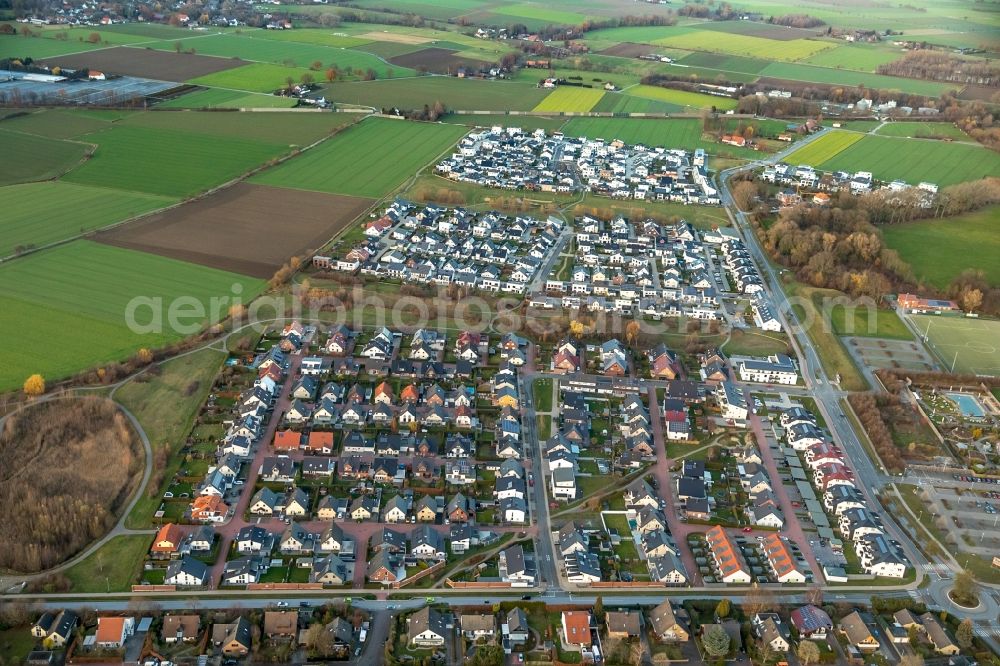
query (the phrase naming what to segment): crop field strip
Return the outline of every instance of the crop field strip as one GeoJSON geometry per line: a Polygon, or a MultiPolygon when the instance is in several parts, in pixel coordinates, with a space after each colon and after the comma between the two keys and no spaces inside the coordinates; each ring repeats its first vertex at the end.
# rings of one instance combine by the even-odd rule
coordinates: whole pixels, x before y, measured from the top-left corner
{"type": "MultiPolygon", "coordinates": [[[[23,327],[13,325],[0,326],[0,391],[15,388],[31,373],[39,372],[52,381],[94,365],[127,357],[141,347],[154,348],[185,337],[169,327],[165,314],[162,331],[141,335],[131,331],[126,324],[126,307],[136,297],[161,298],[165,309],[176,297],[194,298],[208,310],[208,298],[232,295],[233,285],[240,285],[244,302],[248,301],[264,287],[264,281],[154,255],[81,240],[0,265],[0,283],[6,285],[0,299],[0,318],[6,322],[31,322],[36,331],[44,331],[45,353],[24,353],[23,327]]],[[[147,324],[150,314],[148,310],[137,312],[137,320],[147,324]]]]}
{"type": "Polygon", "coordinates": [[[738,104],[737,100],[731,98],[705,94],[641,84],[625,91],[626,95],[670,103],[679,106],[700,109],[715,107],[720,110],[735,109],[738,104]]]}
{"type": "Polygon", "coordinates": [[[44,182],[7,186],[0,189],[0,257],[10,256],[18,246],[41,246],[73,237],[83,232],[105,227],[127,219],[174,203],[176,199],[141,193],[78,185],[65,182],[44,182]]]}
{"type": "Polygon", "coordinates": [[[854,86],[863,85],[867,87],[888,90],[897,90],[908,93],[931,96],[935,97],[948,90],[956,89],[961,86],[942,82],[927,81],[845,70],[841,70],[799,63],[774,62],[760,72],[760,76],[769,80],[774,79],[776,85],[781,85],[782,81],[786,80],[834,85],[854,86]]]}
{"type": "Polygon", "coordinates": [[[264,93],[253,93],[215,88],[210,88],[191,92],[157,104],[157,109],[232,109],[255,108],[293,108],[298,101],[294,98],[278,96],[264,93]]]}
{"type": "Polygon", "coordinates": [[[546,112],[584,112],[591,111],[601,100],[605,94],[605,90],[584,87],[568,86],[559,86],[546,97],[535,107],[533,111],[546,112]]]}
{"type": "MultiPolygon", "coordinates": [[[[853,144],[861,140],[864,135],[857,133],[834,130],[814,140],[807,145],[795,151],[786,157],[785,161],[791,165],[806,164],[816,167],[830,159],[853,144]]],[[[860,168],[854,170],[865,170],[860,168]]]]}
{"type": "Polygon", "coordinates": [[[797,39],[784,41],[746,35],[722,33],[703,30],[654,40],[654,44],[696,51],[704,51],[785,61],[798,61],[812,56],[824,50],[834,48],[835,43],[804,39],[797,39]]]}
{"type": "Polygon", "coordinates": [[[76,110],[21,110],[0,120],[0,129],[32,134],[50,139],[73,139],[86,134],[107,128],[110,121],[87,115],[76,110]]]}
{"type": "Polygon", "coordinates": [[[592,111],[620,113],[651,113],[666,114],[683,112],[685,107],[661,101],[631,96],[619,93],[609,93],[604,96],[592,111]]]}
{"type": "Polygon", "coordinates": [[[723,151],[729,154],[752,157],[760,154],[749,149],[726,146],[702,139],[702,128],[700,120],[687,118],[655,119],[594,118],[574,118],[567,121],[563,128],[565,134],[571,136],[585,136],[589,138],[620,139],[626,143],[690,150],[702,148],[711,154],[723,151]]]}
{"type": "Polygon", "coordinates": [[[549,92],[530,84],[519,82],[458,79],[454,77],[417,77],[408,79],[337,83],[325,87],[321,93],[329,100],[344,104],[359,104],[378,108],[393,107],[408,109],[417,109],[439,100],[449,109],[498,111],[531,111],[549,92]]]}
{"type": "Polygon", "coordinates": [[[388,194],[454,144],[467,132],[461,126],[370,118],[346,130],[335,137],[281,165],[257,175],[250,181],[274,186],[364,197],[379,198],[388,194]]]}
{"type": "Polygon", "coordinates": [[[958,141],[974,142],[971,137],[953,124],[944,122],[895,121],[881,125],[874,133],[881,136],[906,137],[946,137],[958,141]]]}
{"type": "Polygon", "coordinates": [[[3,129],[4,125],[0,123],[0,185],[5,185],[43,180],[55,177],[77,166],[93,148],[83,142],[74,142],[3,129]]]}
{"type": "Polygon", "coordinates": [[[227,59],[194,54],[121,46],[92,52],[45,59],[48,66],[56,65],[72,69],[87,67],[127,76],[134,76],[162,81],[182,82],[194,78],[237,68],[246,63],[236,59],[227,59]]]}
{"type": "Polygon", "coordinates": [[[290,257],[316,250],[375,203],[370,199],[240,183],[216,193],[98,235],[95,239],[103,243],[146,252],[262,279],[270,278],[290,257]],[[274,210],[280,210],[283,219],[295,220],[295,224],[284,226],[276,234],[274,210]]]}

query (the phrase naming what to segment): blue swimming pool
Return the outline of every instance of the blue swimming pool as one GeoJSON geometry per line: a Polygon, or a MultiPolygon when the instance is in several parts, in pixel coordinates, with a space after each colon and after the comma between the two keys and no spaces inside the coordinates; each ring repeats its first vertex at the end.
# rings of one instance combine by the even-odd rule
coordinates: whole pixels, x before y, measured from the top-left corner
{"type": "Polygon", "coordinates": [[[980,418],[984,417],[986,413],[984,408],[976,397],[969,394],[961,393],[946,393],[947,397],[955,402],[963,416],[976,418],[980,418]]]}

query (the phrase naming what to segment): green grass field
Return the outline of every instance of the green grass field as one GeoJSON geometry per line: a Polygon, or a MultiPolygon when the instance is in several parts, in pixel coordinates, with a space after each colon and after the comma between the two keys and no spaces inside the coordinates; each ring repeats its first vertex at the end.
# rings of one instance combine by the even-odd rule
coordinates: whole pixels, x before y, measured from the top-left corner
{"type": "Polygon", "coordinates": [[[419,109],[440,100],[448,109],[505,111],[513,110],[530,111],[550,92],[527,83],[517,82],[460,79],[453,77],[417,77],[410,79],[335,83],[325,87],[323,93],[327,99],[340,103],[370,106],[381,108],[419,109]]]}
{"type": "Polygon", "coordinates": [[[757,74],[765,68],[769,63],[767,59],[745,57],[702,52],[695,52],[680,59],[680,63],[685,66],[706,68],[731,72],[737,72],[751,74],[757,74]]]}
{"type": "Polygon", "coordinates": [[[320,82],[323,77],[322,72],[315,72],[305,68],[266,63],[254,63],[231,69],[218,72],[191,79],[189,83],[202,86],[222,88],[232,90],[259,93],[269,93],[287,86],[289,79],[295,84],[302,82],[303,76],[307,75],[320,82]]]}
{"type": "Polygon", "coordinates": [[[992,375],[1000,375],[1000,347],[997,342],[1000,338],[1000,322],[991,320],[982,320],[955,316],[909,315],[918,331],[925,333],[947,369],[955,362],[955,372],[992,375]]]}
{"type": "Polygon", "coordinates": [[[822,67],[870,72],[874,72],[877,66],[891,62],[898,59],[902,56],[902,51],[898,49],[894,51],[865,45],[846,45],[823,51],[806,59],[806,63],[822,67]]]}
{"type": "Polygon", "coordinates": [[[652,113],[667,114],[683,112],[685,107],[656,100],[636,97],[616,92],[606,94],[594,108],[593,111],[620,113],[652,113]]]}
{"type": "Polygon", "coordinates": [[[188,93],[159,104],[156,108],[171,109],[203,109],[224,108],[229,109],[252,108],[292,108],[296,103],[295,99],[267,94],[250,94],[240,91],[217,89],[205,89],[188,93]]]}
{"type": "Polygon", "coordinates": [[[915,122],[899,121],[883,124],[875,133],[880,136],[927,138],[947,137],[959,141],[973,141],[970,137],[955,125],[944,122],[915,122]]]}
{"type": "Polygon", "coordinates": [[[737,157],[754,157],[760,154],[748,149],[724,145],[702,137],[701,120],[689,118],[656,119],[589,117],[570,119],[563,128],[564,133],[573,136],[585,136],[589,138],[618,139],[630,144],[640,143],[646,145],[691,150],[702,148],[709,154],[724,154],[737,157]]]}
{"type": "Polygon", "coordinates": [[[85,140],[100,144],[97,152],[87,163],[66,175],[65,180],[77,183],[178,197],[190,196],[237,177],[287,150],[284,146],[268,144],[256,140],[231,137],[213,137],[202,134],[175,130],[120,126],[116,124],[113,128],[84,136],[85,140]]]}
{"type": "Polygon", "coordinates": [[[368,119],[315,148],[275,168],[255,176],[252,180],[259,183],[283,187],[378,198],[389,193],[445,151],[467,132],[465,127],[446,124],[418,123],[385,119],[368,119]]]}
{"type": "MultiPolygon", "coordinates": [[[[307,68],[317,61],[325,68],[335,63],[342,70],[373,69],[381,79],[391,76],[408,76],[416,73],[407,68],[393,65],[363,51],[314,43],[308,43],[261,37],[267,31],[251,31],[243,34],[223,34],[193,37],[188,39],[166,40],[143,46],[159,50],[174,51],[178,42],[186,49],[194,49],[197,54],[240,59],[254,62],[278,64],[298,68],[307,68]]],[[[317,75],[317,80],[323,75],[321,70],[317,75]]]]}
{"type": "Polygon", "coordinates": [[[799,63],[776,62],[769,65],[760,72],[761,76],[797,81],[821,83],[834,85],[855,86],[864,85],[865,87],[882,89],[890,91],[897,90],[904,92],[935,97],[947,90],[951,90],[961,87],[953,84],[888,76],[871,73],[829,68],[799,63]]]}
{"type": "Polygon", "coordinates": [[[28,37],[17,35],[0,35],[0,57],[24,58],[29,57],[38,60],[98,49],[107,47],[101,43],[94,44],[86,41],[63,41],[48,37],[28,37]]]}
{"type": "Polygon", "coordinates": [[[462,125],[469,127],[491,127],[497,125],[508,127],[519,127],[525,130],[532,131],[540,128],[550,132],[560,130],[567,122],[566,118],[560,117],[517,115],[470,115],[450,114],[442,120],[448,123],[462,125]]]}
{"type": "Polygon", "coordinates": [[[655,40],[655,44],[696,51],[703,51],[784,61],[796,61],[813,56],[821,51],[836,47],[833,43],[807,39],[777,40],[747,35],[732,34],[701,30],[655,40]]]}
{"type": "MultiPolygon", "coordinates": [[[[804,164],[817,166],[831,159],[850,146],[862,139],[863,135],[856,133],[843,132],[834,130],[818,138],[787,156],[785,161],[793,165],[804,164]]],[[[858,167],[851,171],[864,170],[863,167],[858,167]]]]}
{"type": "Polygon", "coordinates": [[[72,584],[72,591],[79,593],[129,592],[132,584],[137,583],[143,561],[152,542],[150,535],[121,535],[112,538],[103,546],[85,559],[66,570],[65,574],[72,584]]]}
{"type": "MultiPolygon", "coordinates": [[[[861,139],[822,162],[820,168],[827,171],[843,170],[852,172],[860,170],[870,171],[877,179],[889,181],[899,179],[911,184],[927,181],[943,186],[1000,174],[1000,155],[981,146],[924,140],[911,140],[869,135],[864,135],[861,139]]],[[[791,155],[788,161],[795,163],[791,155]]]]}
{"type": "Polygon", "coordinates": [[[129,218],[174,203],[174,199],[141,193],[84,186],[63,182],[47,182],[16,185],[0,188],[0,207],[3,211],[0,221],[0,257],[11,255],[17,246],[41,246],[71,237],[83,232],[104,227],[129,218]]]}
{"type": "Polygon", "coordinates": [[[666,102],[680,106],[696,109],[705,109],[713,107],[722,111],[736,108],[738,104],[737,100],[731,98],[660,87],[648,85],[639,85],[627,90],[625,94],[632,96],[666,102]]]}
{"type": "Polygon", "coordinates": [[[259,137],[260,141],[271,145],[290,146],[308,145],[340,128],[357,120],[360,116],[355,113],[224,113],[191,111],[186,113],[135,113],[122,120],[117,126],[158,130],[173,130],[219,138],[234,138],[259,137]]]}
{"type": "Polygon", "coordinates": [[[357,47],[372,43],[371,39],[362,37],[333,34],[339,30],[330,28],[316,29],[302,28],[291,30],[264,30],[253,33],[255,38],[262,38],[282,42],[292,42],[318,45],[336,48],[350,48],[357,47]]]}
{"type": "Polygon", "coordinates": [[[889,247],[898,251],[901,257],[911,265],[917,278],[942,289],[965,269],[972,267],[983,270],[991,284],[1000,284],[1000,263],[996,260],[1000,253],[1000,207],[995,206],[975,212],[950,218],[920,221],[897,225],[887,225],[882,227],[884,241],[889,247]]]}
{"type": "Polygon", "coordinates": [[[789,283],[785,287],[798,324],[804,326],[807,334],[814,345],[824,369],[832,381],[838,373],[841,377],[840,386],[846,391],[863,391],[869,388],[867,381],[859,370],[855,362],[819,308],[824,297],[837,298],[843,294],[834,290],[820,289],[799,283],[789,283]]]}
{"type": "Polygon", "coordinates": [[[842,336],[852,336],[910,340],[914,338],[894,310],[869,308],[860,306],[849,310],[842,305],[835,305],[830,310],[829,315],[835,334],[842,336]]]}
{"type": "Polygon", "coordinates": [[[548,112],[584,112],[592,110],[605,94],[605,90],[599,89],[570,86],[559,86],[546,97],[535,107],[533,111],[548,112]]]}
{"type": "MultiPolygon", "coordinates": [[[[5,284],[0,306],[0,391],[19,387],[28,375],[39,372],[51,381],[99,364],[127,357],[141,347],[153,348],[184,337],[191,331],[173,330],[166,309],[180,297],[194,299],[207,312],[209,298],[230,296],[234,285],[241,285],[244,303],[263,288],[263,281],[167,258],[81,240],[19,259],[0,266],[0,283],[5,284]],[[134,333],[126,324],[127,305],[137,297],[162,300],[162,329],[151,333],[134,333]],[[32,353],[25,353],[24,327],[30,322],[32,332],[31,343],[32,353]]],[[[192,317],[182,316],[177,322],[198,328],[206,322],[206,315],[192,317]]],[[[151,307],[136,310],[136,320],[143,325],[152,322],[151,307]]]]}
{"type": "Polygon", "coordinates": [[[587,15],[574,12],[551,9],[549,4],[535,4],[524,3],[490,8],[491,12],[499,15],[533,20],[553,24],[560,24],[579,25],[588,19],[587,15]]]}
{"type": "Polygon", "coordinates": [[[51,139],[70,139],[108,127],[108,121],[88,115],[79,111],[69,110],[62,111],[52,110],[38,110],[13,117],[9,117],[0,122],[0,129],[10,130],[38,135],[51,139]]]}
{"type": "Polygon", "coordinates": [[[0,153],[3,157],[0,161],[0,185],[30,182],[55,178],[79,164],[91,147],[83,143],[52,139],[36,135],[0,129],[0,153]]]}

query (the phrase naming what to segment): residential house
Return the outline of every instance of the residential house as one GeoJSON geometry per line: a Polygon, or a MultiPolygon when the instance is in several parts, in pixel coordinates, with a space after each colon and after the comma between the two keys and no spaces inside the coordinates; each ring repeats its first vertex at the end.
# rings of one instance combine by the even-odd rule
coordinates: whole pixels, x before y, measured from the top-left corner
{"type": "Polygon", "coordinates": [[[172,644],[181,642],[186,643],[192,643],[196,641],[200,632],[201,622],[200,616],[196,614],[188,614],[182,615],[168,614],[163,617],[161,633],[161,637],[164,642],[168,644],[172,644]]]}
{"type": "Polygon", "coordinates": [[[178,560],[171,561],[168,565],[165,573],[164,584],[173,585],[180,587],[199,586],[204,585],[208,577],[208,567],[202,562],[190,556],[186,555],[178,560]]]}
{"type": "Polygon", "coordinates": [[[680,643],[688,641],[690,637],[690,633],[686,625],[678,621],[669,598],[651,610],[647,615],[649,623],[653,633],[660,642],[669,643],[680,643]]]}
{"type": "Polygon", "coordinates": [[[641,612],[634,610],[625,610],[623,611],[609,611],[605,613],[605,619],[608,639],[613,639],[626,640],[640,637],[643,625],[641,612]]]}
{"type": "Polygon", "coordinates": [[[285,610],[281,611],[264,611],[263,633],[268,639],[282,641],[296,639],[298,631],[298,612],[293,610],[285,610]]]}
{"type": "Polygon", "coordinates": [[[867,654],[873,653],[879,649],[880,645],[879,641],[874,637],[867,624],[858,611],[854,611],[849,614],[840,620],[838,627],[840,633],[846,637],[847,641],[861,652],[867,654]]]}
{"type": "Polygon", "coordinates": [[[442,647],[450,634],[450,627],[444,614],[426,606],[407,617],[407,629],[408,641],[410,645],[421,647],[442,647]]]}
{"type": "Polygon", "coordinates": [[[459,625],[464,636],[468,639],[473,641],[477,641],[481,639],[492,638],[496,633],[496,617],[491,614],[462,614],[459,619],[459,625]]]}
{"type": "Polygon", "coordinates": [[[98,617],[98,621],[95,642],[98,647],[104,649],[117,649],[123,647],[125,643],[135,632],[135,619],[131,617],[98,617]]]}
{"type": "Polygon", "coordinates": [[[790,621],[797,631],[800,637],[821,640],[825,640],[829,632],[833,631],[833,623],[829,615],[822,609],[814,605],[808,604],[795,609],[791,612],[790,621]]]}
{"type": "Polygon", "coordinates": [[[241,616],[236,622],[227,624],[216,623],[213,627],[212,642],[226,657],[245,657],[252,648],[252,630],[250,622],[245,618],[241,616]]]}

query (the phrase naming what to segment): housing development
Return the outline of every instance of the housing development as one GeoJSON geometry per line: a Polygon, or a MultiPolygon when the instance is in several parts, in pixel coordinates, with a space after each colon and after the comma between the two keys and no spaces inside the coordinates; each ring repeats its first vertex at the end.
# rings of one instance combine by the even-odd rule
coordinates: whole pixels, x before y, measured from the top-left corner
{"type": "Polygon", "coordinates": [[[680,2],[494,0],[226,3],[38,2],[0,4],[0,535],[0,665],[234,666],[257,663],[476,666],[575,664],[1000,666],[1000,209],[999,32],[989,4],[953,0],[787,6],[776,1],[680,2]]]}

